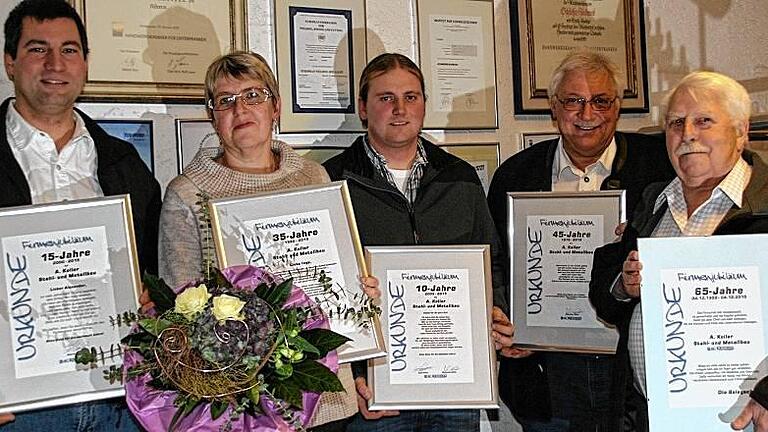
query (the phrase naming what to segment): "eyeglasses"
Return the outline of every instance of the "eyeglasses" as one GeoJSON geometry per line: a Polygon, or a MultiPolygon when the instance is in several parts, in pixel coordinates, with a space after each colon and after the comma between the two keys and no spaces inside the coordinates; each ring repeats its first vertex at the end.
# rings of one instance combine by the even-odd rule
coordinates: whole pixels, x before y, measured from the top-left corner
{"type": "Polygon", "coordinates": [[[257,88],[255,87],[242,90],[239,94],[220,95],[207,101],[207,107],[215,111],[225,111],[233,108],[239,98],[247,105],[257,105],[266,101],[273,96],[268,88],[257,88]]]}
{"type": "Polygon", "coordinates": [[[582,97],[567,97],[563,99],[556,97],[556,98],[562,105],[565,110],[570,111],[579,111],[583,109],[588,102],[594,111],[606,111],[610,109],[617,97],[612,98],[608,98],[604,96],[596,96],[589,100],[582,97]]]}

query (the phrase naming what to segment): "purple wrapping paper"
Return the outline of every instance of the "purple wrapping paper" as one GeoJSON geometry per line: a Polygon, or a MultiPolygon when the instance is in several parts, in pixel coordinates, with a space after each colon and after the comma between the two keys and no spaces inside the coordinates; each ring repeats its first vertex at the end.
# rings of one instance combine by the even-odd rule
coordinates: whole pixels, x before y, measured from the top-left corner
{"type": "MultiPolygon", "coordinates": [[[[178,393],[167,391],[159,391],[147,385],[151,378],[149,374],[126,381],[126,400],[129,408],[142,426],[149,431],[167,431],[173,417],[178,409],[173,403],[178,393]]],[[[290,431],[295,430],[285,422],[274,408],[272,400],[262,394],[260,405],[266,414],[258,417],[241,414],[231,425],[231,432],[252,431],[256,432],[277,431],[290,431]]],[[[181,431],[217,431],[228,421],[231,407],[214,422],[211,418],[209,404],[204,404],[194,410],[186,417],[177,423],[175,429],[181,431]]],[[[221,271],[234,286],[244,289],[254,289],[262,282],[271,281],[273,277],[258,267],[246,266],[232,266],[221,271]]],[[[320,397],[319,393],[303,392],[303,410],[299,414],[304,426],[308,426],[320,397]]],[[[291,293],[283,309],[311,305],[312,301],[303,291],[294,285],[291,293]]],[[[328,318],[324,317],[307,320],[304,329],[329,328],[328,318]]],[[[337,352],[333,351],[319,362],[331,369],[334,373],[338,372],[337,352]]],[[[124,365],[126,369],[140,362],[143,358],[135,351],[126,351],[124,365]]],[[[196,284],[190,283],[177,288],[177,292],[196,284]]]]}

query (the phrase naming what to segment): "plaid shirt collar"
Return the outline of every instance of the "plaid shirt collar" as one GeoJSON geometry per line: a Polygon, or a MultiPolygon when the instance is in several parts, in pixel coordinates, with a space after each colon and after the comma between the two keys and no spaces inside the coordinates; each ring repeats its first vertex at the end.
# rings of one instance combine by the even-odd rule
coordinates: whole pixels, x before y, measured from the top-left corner
{"type": "MultiPolygon", "coordinates": [[[[420,136],[417,145],[416,157],[411,168],[411,172],[406,183],[405,197],[408,201],[410,205],[413,205],[424,173],[424,169],[428,163],[420,136]]],[[[363,140],[366,153],[369,159],[378,173],[392,185],[395,189],[399,190],[390,171],[388,169],[386,159],[370,145],[367,134],[363,140]]]]}
{"type": "MultiPolygon", "coordinates": [[[[732,204],[740,208],[742,205],[743,193],[747,186],[751,177],[752,169],[744,159],[740,158],[735,165],[718,186],[714,188],[708,202],[715,198],[721,194],[732,202],[732,204]]],[[[685,201],[682,190],[682,182],[677,176],[662,192],[657,198],[654,205],[654,213],[660,209],[665,200],[670,206],[672,202],[680,202],[684,206],[685,201]]]]}

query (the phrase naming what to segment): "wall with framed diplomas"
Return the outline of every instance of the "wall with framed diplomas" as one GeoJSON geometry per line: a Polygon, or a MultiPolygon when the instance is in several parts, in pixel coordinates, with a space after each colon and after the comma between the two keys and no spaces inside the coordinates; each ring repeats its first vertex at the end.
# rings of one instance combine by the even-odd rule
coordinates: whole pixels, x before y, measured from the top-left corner
{"type": "MultiPolygon", "coordinates": [[[[162,186],[175,176],[195,149],[212,143],[205,129],[201,82],[205,67],[215,55],[231,48],[249,48],[264,55],[277,73],[284,101],[279,138],[302,147],[318,146],[322,151],[310,154],[328,154],[327,149],[348,146],[362,129],[357,117],[356,82],[366,61],[384,51],[400,52],[414,58],[425,72],[429,97],[424,129],[425,136],[451,148],[461,156],[478,150],[455,148],[467,144],[498,143],[498,163],[533,142],[530,137],[556,132],[547,112],[545,88],[549,72],[563,51],[578,46],[593,46],[614,56],[626,77],[624,112],[618,128],[629,132],[656,124],[663,93],[688,71],[704,68],[730,74],[743,82],[753,97],[755,114],[768,114],[768,70],[761,61],[768,56],[768,28],[750,18],[768,13],[768,6],[762,0],[674,2],[659,0],[589,1],[586,11],[591,18],[580,23],[586,34],[573,27],[576,12],[565,0],[450,0],[442,3],[427,0],[229,0],[221,2],[176,2],[165,8],[150,8],[150,0],[136,0],[129,14],[119,0],[70,0],[85,17],[92,44],[88,82],[79,107],[96,119],[127,123],[111,125],[124,128],[142,124],[151,125],[146,156],[162,186]]],[[[12,85],[4,75],[0,78],[0,96],[12,95],[12,85]]],[[[18,0],[0,0],[0,13],[4,18],[18,0]]]]}
{"type": "MultiPolygon", "coordinates": [[[[413,58],[424,71],[429,96],[423,134],[450,152],[472,163],[486,188],[500,162],[523,148],[554,136],[556,130],[547,111],[546,85],[550,71],[566,51],[578,47],[591,47],[609,54],[620,65],[625,83],[623,113],[618,129],[632,131],[657,125],[664,92],[689,71],[708,68],[740,79],[752,95],[754,115],[768,115],[768,27],[754,17],[768,17],[768,3],[763,0],[673,2],[662,0],[595,0],[583,2],[560,0],[223,0],[208,1],[151,0],[119,0],[69,0],[84,17],[90,40],[89,79],[78,107],[110,129],[110,133],[132,142],[163,187],[180,173],[199,148],[219,145],[204,108],[202,81],[207,66],[216,55],[234,49],[250,49],[264,55],[276,73],[284,102],[278,137],[319,162],[345,149],[362,131],[356,105],[358,76],[368,60],[383,52],[398,52],[413,58]]],[[[766,132],[754,133],[755,149],[768,152],[766,132]]],[[[12,83],[0,73],[0,97],[13,95],[12,83]]],[[[19,0],[0,0],[2,20],[19,0]]]]}

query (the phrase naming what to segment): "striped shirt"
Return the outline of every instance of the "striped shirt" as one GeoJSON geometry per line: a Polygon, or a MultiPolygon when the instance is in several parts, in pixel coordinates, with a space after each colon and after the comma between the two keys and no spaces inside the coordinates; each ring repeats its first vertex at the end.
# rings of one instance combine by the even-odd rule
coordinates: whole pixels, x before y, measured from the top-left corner
{"type": "MultiPolygon", "coordinates": [[[[708,236],[712,234],[730,209],[734,206],[741,207],[743,194],[751,177],[752,169],[743,159],[739,158],[732,170],[711,193],[710,197],[702,204],[688,217],[686,204],[680,179],[676,178],[665,188],[656,200],[654,207],[654,214],[666,202],[668,206],[667,210],[651,235],[655,237],[708,236]]],[[[628,344],[631,364],[634,372],[634,382],[637,389],[645,396],[646,392],[644,353],[642,322],[642,303],[638,303],[633,312],[630,322],[628,344]]]]}
{"type": "MultiPolygon", "coordinates": [[[[426,155],[420,137],[417,144],[416,157],[412,165],[410,173],[406,182],[404,192],[401,192],[407,200],[410,208],[412,207],[417,195],[427,162],[426,155]]],[[[371,146],[366,135],[364,138],[364,147],[369,158],[377,172],[385,179],[396,189],[400,190],[387,166],[387,162],[385,158],[371,146]]]]}

